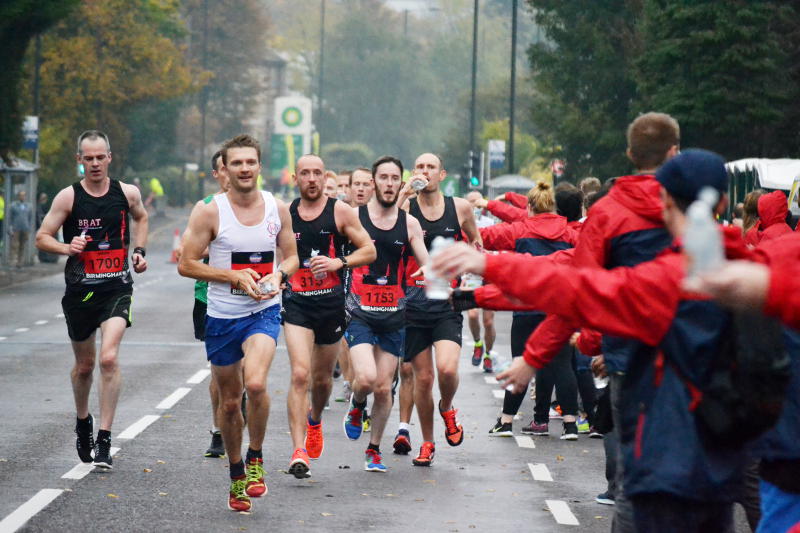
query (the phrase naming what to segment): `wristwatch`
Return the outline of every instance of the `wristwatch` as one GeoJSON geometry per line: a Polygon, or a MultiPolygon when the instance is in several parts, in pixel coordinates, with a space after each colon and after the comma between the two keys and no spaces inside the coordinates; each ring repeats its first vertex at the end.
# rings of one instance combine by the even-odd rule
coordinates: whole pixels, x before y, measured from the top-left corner
{"type": "Polygon", "coordinates": [[[138,254],[144,257],[146,256],[146,252],[145,248],[141,247],[135,247],[132,253],[134,254],[138,254]]]}
{"type": "Polygon", "coordinates": [[[281,270],[279,270],[279,271],[281,275],[281,283],[285,283],[287,282],[289,277],[287,273],[285,271],[281,270]]]}
{"type": "Polygon", "coordinates": [[[348,263],[346,257],[342,256],[343,257],[339,257],[339,258],[342,263],[342,269],[347,269],[348,267],[348,263]]]}

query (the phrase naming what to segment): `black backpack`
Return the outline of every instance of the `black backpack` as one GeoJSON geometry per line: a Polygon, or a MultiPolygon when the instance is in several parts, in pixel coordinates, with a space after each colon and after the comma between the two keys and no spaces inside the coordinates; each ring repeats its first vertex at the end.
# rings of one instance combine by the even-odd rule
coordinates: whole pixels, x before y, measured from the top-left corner
{"type": "Polygon", "coordinates": [[[707,445],[718,448],[738,448],[758,437],[774,426],[780,416],[791,375],[791,359],[785,348],[783,338],[783,328],[780,322],[759,312],[732,312],[731,320],[712,364],[709,382],[701,391],[702,395],[694,412],[700,436],[707,445]]]}

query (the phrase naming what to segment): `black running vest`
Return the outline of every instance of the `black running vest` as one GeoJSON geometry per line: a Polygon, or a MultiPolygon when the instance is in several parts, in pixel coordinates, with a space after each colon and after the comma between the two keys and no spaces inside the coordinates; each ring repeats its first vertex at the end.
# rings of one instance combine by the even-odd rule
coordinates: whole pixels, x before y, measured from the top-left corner
{"type": "Polygon", "coordinates": [[[88,241],[83,253],[68,257],[65,268],[65,277],[67,292],[77,292],[89,290],[102,291],[130,288],[133,282],[129,267],[128,250],[130,243],[130,228],[129,203],[118,180],[111,179],[108,192],[101,197],[94,197],[87,193],[79,182],[72,184],[74,196],[72,208],[63,225],[63,237],[65,243],[70,243],[75,236],[84,236],[88,241]]]}
{"type": "Polygon", "coordinates": [[[375,245],[377,257],[373,263],[355,268],[352,272],[352,279],[347,296],[347,308],[351,315],[368,323],[373,330],[383,332],[396,331],[404,327],[405,317],[405,259],[409,252],[406,212],[400,209],[395,224],[390,230],[380,229],[373,224],[369,215],[368,206],[359,207],[359,219],[375,245]]]}

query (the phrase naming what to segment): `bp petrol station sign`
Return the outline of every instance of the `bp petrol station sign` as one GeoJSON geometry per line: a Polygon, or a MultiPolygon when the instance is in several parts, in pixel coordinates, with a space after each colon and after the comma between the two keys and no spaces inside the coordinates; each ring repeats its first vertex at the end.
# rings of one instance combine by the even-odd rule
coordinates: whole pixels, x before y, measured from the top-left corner
{"type": "Polygon", "coordinates": [[[279,175],[286,169],[291,167],[290,161],[303,154],[311,152],[311,137],[312,125],[311,100],[301,96],[288,96],[275,98],[274,125],[274,131],[271,137],[270,164],[270,171],[273,176],[279,175]]]}

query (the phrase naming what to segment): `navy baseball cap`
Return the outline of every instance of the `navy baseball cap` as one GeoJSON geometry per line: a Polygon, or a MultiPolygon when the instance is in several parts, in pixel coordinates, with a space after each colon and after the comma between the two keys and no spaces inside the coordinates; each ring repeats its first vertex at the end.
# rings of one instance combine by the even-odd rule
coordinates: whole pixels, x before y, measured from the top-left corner
{"type": "Polygon", "coordinates": [[[666,162],[656,173],[656,179],[672,196],[694,201],[705,186],[715,188],[721,195],[728,192],[728,177],[723,157],[713,152],[700,149],[687,149],[666,162]]]}

